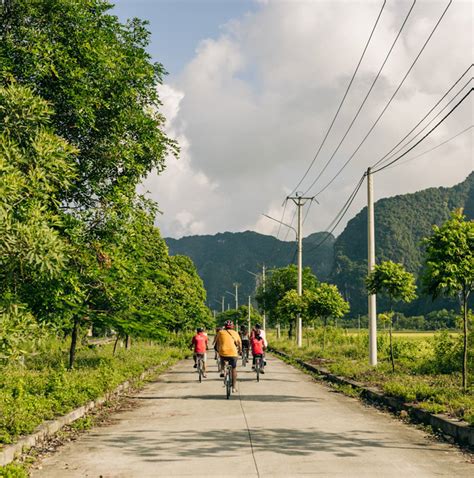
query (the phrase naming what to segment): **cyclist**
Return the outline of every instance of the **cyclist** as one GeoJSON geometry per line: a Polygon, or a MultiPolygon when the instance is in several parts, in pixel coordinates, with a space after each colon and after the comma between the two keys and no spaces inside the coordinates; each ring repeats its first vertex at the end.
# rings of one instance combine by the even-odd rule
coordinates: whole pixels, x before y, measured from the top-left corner
{"type": "Polygon", "coordinates": [[[208,338],[206,333],[205,335],[203,328],[196,328],[196,335],[192,339],[191,347],[194,351],[193,355],[194,363],[193,367],[197,369],[197,360],[198,356],[201,356],[203,360],[203,377],[207,379],[206,370],[206,366],[207,356],[206,352],[208,348],[208,338]]]}
{"type": "Polygon", "coordinates": [[[252,330],[250,338],[254,337],[257,333],[261,336],[264,342],[266,348],[268,347],[268,343],[266,338],[266,334],[265,331],[260,324],[257,323],[252,330]]]}
{"type": "MultiPolygon", "coordinates": [[[[265,349],[268,347],[268,344],[265,331],[259,323],[257,323],[252,330],[250,337],[251,342],[253,338],[258,334],[263,340],[264,345],[265,349]]],[[[254,365],[253,364],[252,369],[254,369],[254,365]]],[[[255,363],[255,361],[252,362],[255,363]]],[[[265,363],[265,361],[262,362],[265,363]]]]}
{"type": "Polygon", "coordinates": [[[220,374],[221,370],[221,364],[220,359],[218,360],[217,340],[217,336],[220,330],[222,330],[222,328],[221,326],[217,326],[215,330],[215,334],[212,345],[215,352],[214,360],[218,361],[218,371],[220,374]]]}
{"type": "Polygon", "coordinates": [[[249,337],[249,333],[247,328],[245,325],[241,325],[239,333],[241,339],[242,345],[242,357],[245,351],[247,351],[247,358],[249,354],[249,346],[250,342],[249,337]]]}
{"type": "Polygon", "coordinates": [[[224,329],[219,331],[216,338],[216,342],[217,350],[221,359],[221,371],[220,376],[223,377],[224,362],[228,361],[232,368],[232,391],[236,393],[237,375],[237,362],[238,356],[241,352],[242,348],[242,343],[239,334],[234,330],[234,325],[231,320],[227,320],[224,325],[224,329]]]}
{"type": "Polygon", "coordinates": [[[253,360],[253,368],[255,368],[256,358],[259,357],[261,358],[261,368],[260,370],[263,375],[264,373],[264,362],[263,358],[266,347],[263,337],[260,334],[258,330],[257,330],[251,339],[251,343],[253,360]]]}

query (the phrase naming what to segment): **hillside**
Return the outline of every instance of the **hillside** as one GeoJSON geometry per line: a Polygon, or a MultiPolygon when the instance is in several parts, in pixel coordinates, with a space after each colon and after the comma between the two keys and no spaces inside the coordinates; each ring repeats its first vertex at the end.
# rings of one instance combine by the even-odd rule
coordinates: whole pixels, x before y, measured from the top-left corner
{"type": "MultiPolygon", "coordinates": [[[[182,254],[191,257],[197,268],[207,290],[210,307],[219,309],[222,295],[226,297],[225,302],[233,307],[234,298],[225,291],[234,291],[232,283],[240,282],[239,303],[244,303],[255,288],[255,277],[246,271],[259,272],[257,268],[264,264],[269,268],[283,266],[296,261],[296,247],[294,242],[283,242],[274,237],[247,231],[240,233],[225,232],[214,235],[184,237],[180,239],[166,239],[171,254],[182,254]]],[[[421,267],[423,254],[421,244],[422,239],[430,234],[432,225],[444,222],[455,208],[463,207],[468,218],[474,218],[474,172],[465,181],[450,188],[431,188],[411,194],[400,195],[379,200],[375,204],[376,234],[376,262],[388,259],[403,263],[408,270],[418,274],[421,267]]],[[[304,265],[311,267],[320,280],[329,280],[337,284],[340,290],[351,303],[351,315],[366,314],[367,306],[364,284],[364,279],[367,272],[367,212],[365,207],[350,221],[337,239],[332,236],[319,248],[310,253],[312,246],[325,237],[325,233],[315,233],[304,239],[304,265]]],[[[405,312],[415,315],[443,307],[454,308],[458,305],[454,301],[439,300],[433,304],[430,298],[424,297],[405,308],[405,312]]],[[[379,301],[381,311],[384,304],[379,301]]]]}
{"type": "MultiPolygon", "coordinates": [[[[296,246],[294,242],[281,241],[272,236],[263,235],[255,232],[248,231],[236,233],[227,232],[214,235],[190,236],[179,239],[166,238],[170,254],[182,254],[191,257],[204,283],[208,296],[208,302],[212,308],[219,309],[222,295],[226,297],[224,302],[235,306],[234,298],[225,291],[235,292],[232,283],[237,282],[241,284],[239,291],[239,304],[246,302],[248,295],[253,295],[255,288],[255,277],[246,271],[261,272],[261,267],[264,263],[268,269],[284,266],[296,260],[296,246]]],[[[330,236],[322,247],[304,261],[304,266],[310,266],[321,280],[328,280],[333,268],[333,249],[334,237],[330,236]]],[[[303,249],[312,247],[324,237],[326,233],[314,233],[303,240],[303,249]]]]}
{"type": "MultiPolygon", "coordinates": [[[[404,264],[409,271],[418,274],[422,266],[423,250],[421,244],[422,239],[430,234],[433,223],[439,225],[449,218],[450,212],[462,206],[466,215],[471,220],[474,216],[474,173],[471,173],[465,181],[450,188],[430,188],[419,192],[382,199],[375,203],[375,222],[376,262],[389,259],[404,264]]],[[[367,208],[363,208],[349,223],[334,243],[335,262],[332,279],[351,302],[352,312],[364,314],[367,309],[363,280],[367,269],[367,208]]],[[[421,298],[407,308],[407,312],[417,314],[433,308],[430,298],[421,298]]],[[[442,300],[433,306],[442,305],[442,300]]],[[[450,305],[456,307],[455,303],[450,305]]]]}

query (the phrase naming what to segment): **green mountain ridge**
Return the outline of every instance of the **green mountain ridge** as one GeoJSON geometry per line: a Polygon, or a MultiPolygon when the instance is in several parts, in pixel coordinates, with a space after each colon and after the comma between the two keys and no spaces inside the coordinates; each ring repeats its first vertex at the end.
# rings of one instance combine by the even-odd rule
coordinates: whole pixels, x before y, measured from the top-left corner
{"type": "MultiPolygon", "coordinates": [[[[269,269],[284,266],[296,260],[296,246],[294,242],[281,241],[272,236],[260,234],[253,231],[236,232],[226,232],[213,235],[187,236],[180,239],[165,238],[171,255],[182,254],[191,257],[204,283],[208,296],[208,303],[210,307],[220,310],[221,297],[225,295],[225,304],[229,304],[232,309],[235,305],[235,299],[225,291],[234,292],[233,282],[239,283],[239,304],[246,303],[248,295],[254,295],[256,279],[249,271],[255,274],[261,273],[263,264],[269,269]]],[[[312,268],[321,280],[328,280],[333,268],[333,245],[335,239],[331,234],[321,247],[312,255],[304,258],[304,265],[312,268]]],[[[303,248],[310,248],[327,236],[325,232],[318,232],[310,235],[303,240],[303,248]]]]}
{"type": "MultiPolygon", "coordinates": [[[[225,291],[234,292],[233,282],[239,283],[239,304],[247,303],[247,295],[253,295],[255,288],[255,277],[248,272],[259,273],[263,264],[268,268],[285,266],[296,261],[296,246],[294,242],[288,242],[251,231],[234,233],[226,232],[213,235],[189,236],[179,239],[165,238],[171,255],[182,254],[191,257],[206,287],[209,307],[220,311],[221,296],[225,296],[225,306],[235,307],[235,299],[225,291]]],[[[430,234],[432,225],[443,223],[454,209],[462,207],[468,219],[474,219],[474,172],[464,181],[452,187],[430,188],[417,192],[380,199],[375,203],[376,239],[376,256],[377,262],[389,259],[404,264],[407,269],[418,275],[422,266],[423,250],[421,240],[430,234]]],[[[320,280],[336,283],[342,293],[351,303],[351,315],[366,314],[367,308],[364,281],[367,270],[367,208],[365,207],[349,221],[341,234],[336,238],[331,234],[319,248],[315,248],[328,234],[324,232],[314,232],[303,240],[303,256],[304,266],[309,266],[320,280]]],[[[416,315],[444,307],[456,308],[456,304],[452,301],[438,300],[434,303],[427,297],[422,297],[404,309],[406,313],[416,315]]],[[[379,301],[381,311],[384,303],[379,301]]]]}

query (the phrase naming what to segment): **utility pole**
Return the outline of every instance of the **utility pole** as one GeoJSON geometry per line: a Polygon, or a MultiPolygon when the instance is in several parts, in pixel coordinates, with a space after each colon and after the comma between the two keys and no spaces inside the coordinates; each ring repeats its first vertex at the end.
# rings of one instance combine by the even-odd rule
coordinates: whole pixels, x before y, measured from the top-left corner
{"type": "MultiPolygon", "coordinates": [[[[297,207],[298,223],[297,239],[298,245],[298,272],[297,291],[299,296],[302,296],[302,227],[302,209],[307,201],[312,201],[315,197],[303,197],[300,193],[296,192],[295,196],[290,196],[286,199],[291,199],[297,207]]],[[[298,314],[297,321],[297,346],[300,347],[302,346],[302,319],[300,314],[298,314]]]]}
{"type": "Polygon", "coordinates": [[[251,326],[251,297],[249,294],[248,299],[248,331],[250,334],[251,326]]]}
{"type": "Polygon", "coordinates": [[[223,294],[221,301],[222,314],[225,310],[225,297],[223,294]]]}
{"type": "MultiPolygon", "coordinates": [[[[262,272],[262,278],[263,292],[265,295],[266,279],[266,268],[264,264],[263,263],[262,272]]],[[[263,330],[267,329],[266,328],[266,315],[265,306],[265,302],[264,300],[263,309],[263,330]]]]}
{"type": "MultiPolygon", "coordinates": [[[[368,273],[370,274],[373,270],[375,266],[375,237],[374,214],[373,181],[371,170],[370,166],[367,170],[367,182],[368,204],[367,210],[368,216],[368,273]]],[[[372,367],[377,365],[377,332],[376,309],[376,295],[371,293],[368,297],[368,308],[369,330],[369,363],[372,367]]]]}
{"type": "Polygon", "coordinates": [[[235,305],[236,311],[238,308],[238,289],[240,286],[240,284],[238,283],[233,283],[233,285],[235,288],[235,305]]]}

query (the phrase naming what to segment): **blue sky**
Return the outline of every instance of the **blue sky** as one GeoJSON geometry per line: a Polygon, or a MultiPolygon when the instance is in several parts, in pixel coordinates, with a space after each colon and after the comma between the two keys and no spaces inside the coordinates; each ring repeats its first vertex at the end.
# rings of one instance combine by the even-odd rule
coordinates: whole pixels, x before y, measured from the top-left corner
{"type": "Polygon", "coordinates": [[[151,44],[149,50],[155,60],[163,64],[168,72],[170,79],[179,73],[190,60],[194,57],[196,48],[202,39],[218,37],[221,32],[221,26],[233,19],[239,18],[247,13],[258,9],[259,5],[252,0],[116,0],[112,13],[116,14],[122,22],[133,17],[149,20],[152,34],[151,44]]]}
{"type": "MultiPolygon", "coordinates": [[[[310,164],[312,168],[301,185],[302,191],[317,181],[308,191],[318,194],[319,205],[313,205],[305,221],[304,236],[326,229],[348,198],[364,171],[387,153],[443,95],[472,61],[473,16],[471,0],[454,0],[399,92],[397,88],[450,0],[418,0],[412,10],[410,0],[332,0],[116,0],[113,12],[123,21],[133,16],[150,21],[151,43],[149,50],[154,60],[161,62],[169,73],[159,91],[168,136],[176,138],[181,148],[179,159],[168,157],[165,171],[159,175],[151,173],[143,185],[163,213],[156,220],[164,236],[178,237],[196,234],[251,230],[267,234],[277,234],[278,225],[265,218],[262,212],[291,223],[294,212],[292,207],[282,208],[283,199],[291,193],[310,164]],[[312,160],[336,111],[383,4],[380,20],[343,107],[316,161],[312,160]],[[349,134],[344,135],[381,65],[383,70],[349,134]],[[381,111],[383,116],[372,133],[366,134],[381,111]],[[399,38],[385,64],[384,58],[395,38],[399,38]],[[396,35],[408,14],[408,20],[401,36],[396,35]],[[396,98],[385,111],[388,100],[396,90],[396,98]]],[[[412,154],[417,155],[445,141],[443,146],[375,176],[375,199],[439,186],[451,186],[464,180],[473,169],[473,129],[467,130],[472,121],[472,96],[412,154]]],[[[366,205],[363,187],[335,233],[340,233],[347,221],[366,205]]]]}

